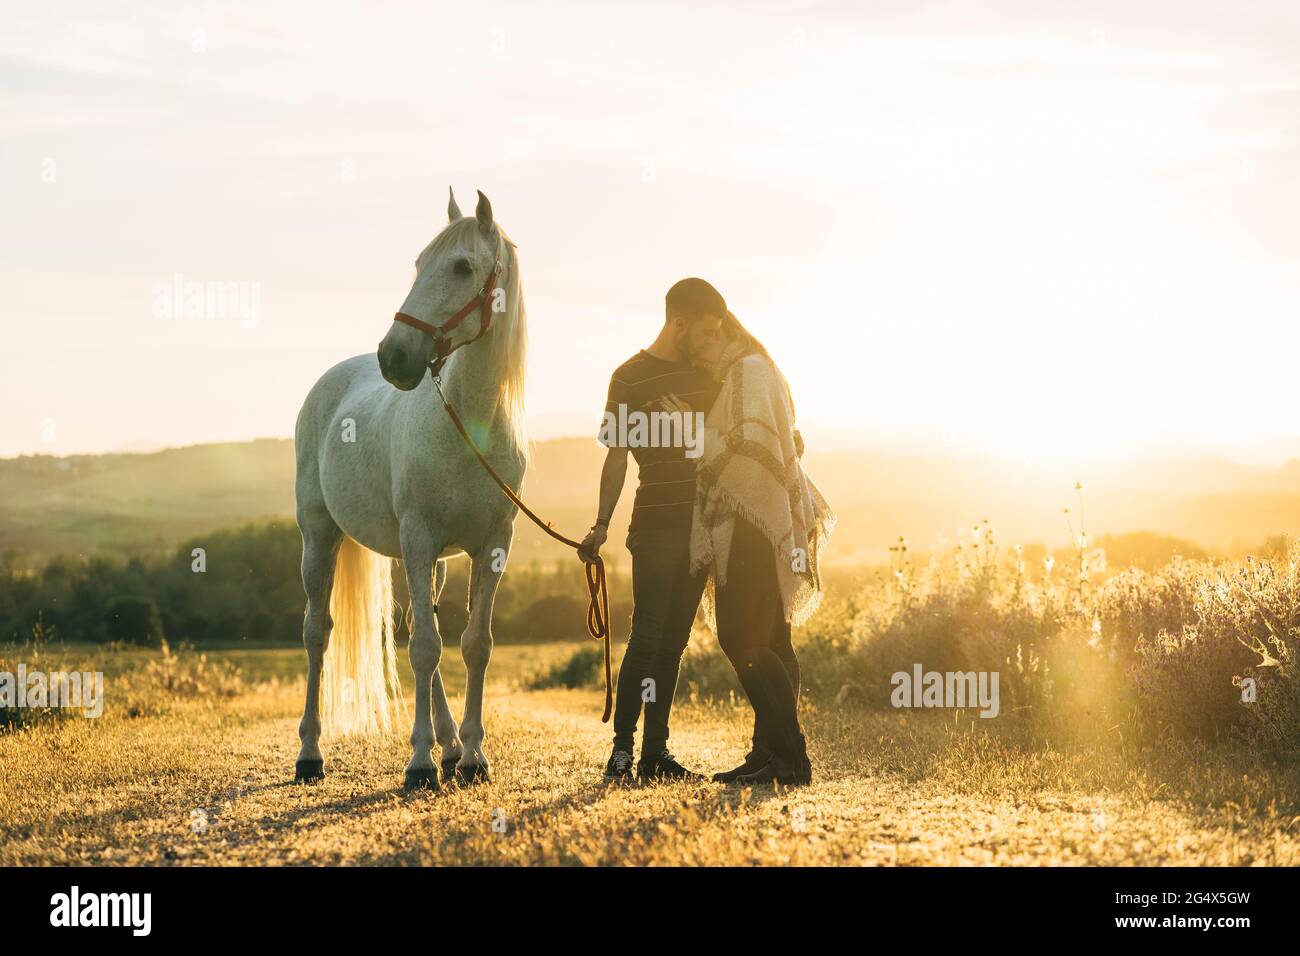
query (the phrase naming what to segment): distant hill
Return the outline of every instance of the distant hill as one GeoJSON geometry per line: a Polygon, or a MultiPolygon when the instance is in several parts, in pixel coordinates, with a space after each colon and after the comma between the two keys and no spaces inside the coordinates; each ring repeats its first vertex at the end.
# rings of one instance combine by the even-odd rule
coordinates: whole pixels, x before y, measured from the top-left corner
{"type": "Polygon", "coordinates": [[[187,536],[256,519],[293,515],[293,463],[291,440],[263,440],[246,443],[190,446],[144,454],[115,454],[66,457],[30,456],[0,460],[0,550],[46,557],[55,553],[140,552],[169,548],[187,536]]]}
{"type": "MultiPolygon", "coordinates": [[[[1067,540],[1065,505],[1075,510],[1074,481],[1085,481],[1085,517],[1091,534],[1149,531],[1179,536],[1212,550],[1227,551],[1256,545],[1272,535],[1300,533],[1300,460],[1277,468],[1257,468],[1214,459],[1158,459],[1055,468],[960,455],[809,451],[805,464],[841,518],[828,557],[840,563],[881,561],[900,534],[908,537],[914,550],[925,548],[940,533],[952,540],[957,530],[989,518],[1003,542],[1062,544],[1067,540]]],[[[149,553],[167,549],[188,536],[268,517],[293,517],[293,453],[290,439],[193,446],[149,453],[0,459],[0,551],[15,551],[38,563],[56,553],[149,553]]],[[[603,449],[592,439],[576,438],[537,442],[524,489],[529,504],[566,534],[581,535],[593,520],[603,449]]],[[[546,561],[566,558],[565,551],[527,522],[516,523],[516,558],[546,561]]],[[[619,561],[635,475],[634,467],[613,524],[611,557],[619,561]]]]}
{"type": "MultiPolygon", "coordinates": [[[[149,553],[170,548],[185,537],[270,517],[292,518],[294,467],[292,440],[266,439],[251,442],[189,446],[144,454],[81,455],[68,457],[30,456],[0,460],[0,552],[13,551],[40,562],[54,554],[149,553]]],[[[594,519],[603,449],[590,439],[561,439],[536,444],[526,482],[527,500],[561,531],[582,535],[594,519]]],[[[547,560],[564,556],[563,549],[525,521],[516,526],[516,554],[526,560],[547,560]]],[[[631,488],[614,520],[615,528],[626,527],[631,488]]]]}

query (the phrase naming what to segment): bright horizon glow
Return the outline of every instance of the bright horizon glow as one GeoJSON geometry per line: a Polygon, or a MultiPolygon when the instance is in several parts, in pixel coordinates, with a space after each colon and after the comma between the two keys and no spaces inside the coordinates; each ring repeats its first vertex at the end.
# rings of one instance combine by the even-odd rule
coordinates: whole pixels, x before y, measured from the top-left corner
{"type": "Polygon", "coordinates": [[[110,15],[55,3],[24,11],[1,38],[4,200],[0,398],[8,412],[0,454],[105,452],[128,447],[289,436],[305,391],[328,366],[377,344],[409,285],[411,259],[441,226],[449,183],[467,208],[481,187],[520,250],[532,338],[527,409],[533,438],[594,434],[610,370],[656,335],[666,287],[685,274],[710,278],[788,373],[805,430],[848,443],[911,434],[1045,463],[1170,446],[1282,457],[1300,448],[1300,253],[1296,105],[1300,100],[1300,11],[1285,3],[1143,11],[1127,6],[1088,16],[1037,4],[1012,16],[960,7],[889,4],[870,13],[817,5],[658,10],[569,2],[558,10],[506,3],[482,12],[249,3],[216,12],[206,5],[147,3],[110,15]],[[178,274],[197,281],[258,283],[261,321],[154,319],[152,288],[178,274]]]}

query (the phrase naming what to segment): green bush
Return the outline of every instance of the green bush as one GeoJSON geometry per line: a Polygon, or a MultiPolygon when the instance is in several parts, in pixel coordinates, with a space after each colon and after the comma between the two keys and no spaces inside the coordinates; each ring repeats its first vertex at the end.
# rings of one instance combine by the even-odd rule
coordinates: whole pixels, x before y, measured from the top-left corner
{"type": "MultiPolygon", "coordinates": [[[[568,594],[552,594],[538,598],[513,619],[507,622],[505,627],[517,640],[533,642],[545,642],[587,637],[586,618],[588,601],[568,594]]],[[[498,628],[494,620],[494,631],[498,628]]]]}
{"type": "Polygon", "coordinates": [[[157,645],[163,640],[163,629],[157,606],[152,599],[138,596],[122,596],[111,600],[106,608],[104,630],[108,640],[130,644],[157,645]]]}
{"type": "Polygon", "coordinates": [[[529,688],[535,690],[554,688],[586,688],[599,685],[603,680],[603,647],[593,642],[591,646],[586,646],[574,651],[568,658],[553,664],[547,669],[534,677],[528,683],[529,688]]]}

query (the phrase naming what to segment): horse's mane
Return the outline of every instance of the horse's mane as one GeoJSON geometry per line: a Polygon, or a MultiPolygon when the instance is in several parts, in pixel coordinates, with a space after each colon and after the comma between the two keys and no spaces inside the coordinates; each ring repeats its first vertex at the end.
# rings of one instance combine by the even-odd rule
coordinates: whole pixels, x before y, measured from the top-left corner
{"type": "MultiPolygon", "coordinates": [[[[465,348],[488,348],[491,354],[490,366],[498,370],[499,389],[497,407],[504,416],[507,427],[522,455],[528,455],[525,421],[524,394],[526,370],[527,337],[526,312],[523,297],[517,248],[498,224],[497,229],[508,252],[505,287],[507,308],[503,320],[495,320],[489,332],[480,342],[465,348]]],[[[417,273],[432,256],[447,257],[462,249],[469,251],[478,222],[473,216],[466,216],[451,223],[438,234],[421,253],[416,261],[417,273]]],[[[448,375],[454,370],[456,355],[448,366],[448,375]]]]}
{"type": "Polygon", "coordinates": [[[502,350],[500,404],[520,452],[527,458],[528,448],[525,423],[524,395],[526,374],[527,330],[526,315],[517,248],[502,231],[502,239],[510,254],[506,286],[507,310],[505,328],[499,330],[492,348],[502,350]]]}

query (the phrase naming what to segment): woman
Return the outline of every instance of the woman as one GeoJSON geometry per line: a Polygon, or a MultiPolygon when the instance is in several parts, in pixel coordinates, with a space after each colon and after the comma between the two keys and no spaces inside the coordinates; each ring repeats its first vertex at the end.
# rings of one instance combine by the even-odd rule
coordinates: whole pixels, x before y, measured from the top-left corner
{"type": "Polygon", "coordinates": [[[822,597],[817,559],[836,520],[828,505],[801,467],[802,442],[794,427],[794,409],[787,382],[764,347],[727,311],[718,345],[700,358],[722,387],[706,419],[702,456],[698,466],[691,543],[691,571],[711,576],[712,606],[719,643],[732,664],[756,715],[752,749],[740,766],[714,776],[716,781],[752,784],[774,781],[793,786],[811,782],[811,769],[797,715],[799,668],[791,644],[791,626],[809,618],[822,597]]]}

